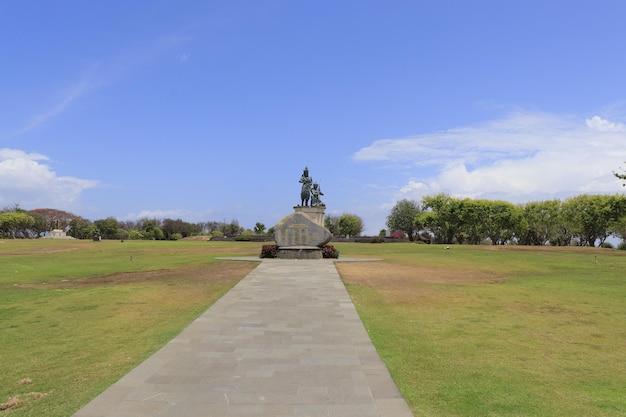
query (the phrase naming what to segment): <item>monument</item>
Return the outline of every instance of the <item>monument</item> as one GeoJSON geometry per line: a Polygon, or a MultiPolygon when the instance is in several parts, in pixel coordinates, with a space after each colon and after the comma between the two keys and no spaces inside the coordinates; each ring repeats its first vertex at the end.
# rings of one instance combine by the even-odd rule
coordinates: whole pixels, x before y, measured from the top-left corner
{"type": "Polygon", "coordinates": [[[75,237],[67,236],[66,231],[60,228],[59,226],[59,222],[57,219],[55,222],[55,227],[53,230],[49,231],[48,235],[43,237],[43,238],[52,239],[64,239],[68,240],[73,239],[75,237]]]}
{"type": "Polygon", "coordinates": [[[318,183],[311,178],[306,166],[299,181],[302,185],[301,190],[301,204],[294,207],[294,212],[280,220],[276,225],[274,235],[278,249],[277,256],[282,259],[322,259],[322,246],[331,241],[332,235],[329,230],[324,227],[324,218],[325,206],[320,198],[323,194],[318,183]]]}

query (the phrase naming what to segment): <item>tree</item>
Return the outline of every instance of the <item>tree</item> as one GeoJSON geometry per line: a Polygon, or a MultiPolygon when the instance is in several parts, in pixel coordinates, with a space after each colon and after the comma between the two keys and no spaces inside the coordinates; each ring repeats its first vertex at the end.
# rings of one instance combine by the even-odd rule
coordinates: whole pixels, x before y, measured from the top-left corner
{"type": "Polygon", "coordinates": [[[560,214],[561,208],[561,200],[547,200],[538,202],[529,202],[522,207],[522,215],[516,235],[520,244],[529,245],[543,245],[558,240],[558,233],[561,226],[561,218],[560,214]]]}
{"type": "Polygon", "coordinates": [[[244,228],[240,226],[237,220],[233,219],[229,224],[225,224],[225,228],[224,233],[225,236],[236,236],[240,234],[244,231],[244,228]]]}
{"type": "Polygon", "coordinates": [[[76,220],[81,218],[81,217],[72,213],[61,210],[48,208],[39,208],[30,211],[31,213],[35,213],[44,217],[45,221],[45,230],[48,231],[55,229],[59,229],[66,230],[72,220],[76,220]]]}
{"type": "Polygon", "coordinates": [[[34,220],[34,224],[31,228],[31,236],[29,237],[37,238],[44,234],[48,231],[47,224],[45,217],[33,211],[29,211],[28,214],[32,216],[34,220]]]}
{"type": "Polygon", "coordinates": [[[28,231],[35,223],[35,219],[27,213],[23,211],[14,211],[12,212],[6,212],[0,213],[0,237],[21,238],[29,237],[28,231]]]}
{"type": "Polygon", "coordinates": [[[485,234],[494,245],[503,245],[511,241],[522,217],[521,208],[511,203],[504,201],[485,201],[484,206],[483,225],[485,234]]]}
{"type": "Polygon", "coordinates": [[[173,235],[180,235],[182,239],[182,237],[187,237],[199,232],[200,229],[197,226],[179,219],[174,220],[172,219],[166,219],[162,221],[162,229],[165,235],[165,238],[169,240],[173,239],[175,236],[173,235]]]}
{"type": "Polygon", "coordinates": [[[585,194],[574,197],[565,201],[563,205],[563,217],[571,226],[573,234],[578,240],[581,246],[595,246],[596,240],[601,245],[613,232],[615,226],[626,212],[626,198],[622,196],[590,195],[585,194]]]}
{"type": "Polygon", "coordinates": [[[263,223],[257,222],[254,228],[254,233],[257,235],[261,235],[265,233],[266,226],[263,223]]]}
{"type": "Polygon", "coordinates": [[[422,200],[424,212],[421,213],[415,221],[417,226],[421,225],[431,231],[434,237],[434,241],[438,243],[452,243],[461,225],[459,214],[459,205],[460,201],[442,193],[432,197],[424,197],[422,200]]]}
{"type": "Polygon", "coordinates": [[[422,211],[418,202],[413,200],[404,199],[399,201],[398,201],[391,211],[387,218],[386,224],[391,231],[401,231],[407,234],[410,241],[414,241],[416,232],[419,230],[415,224],[414,220],[422,211]]]}
{"type": "Polygon", "coordinates": [[[79,218],[70,221],[69,225],[69,229],[66,235],[73,237],[77,239],[89,239],[93,237],[93,224],[88,220],[79,218]]]}
{"type": "Polygon", "coordinates": [[[119,225],[116,219],[112,217],[107,218],[94,221],[94,225],[99,231],[102,239],[115,239],[118,237],[117,234],[119,227],[119,225]]]}
{"type": "Polygon", "coordinates": [[[324,219],[324,224],[325,228],[329,230],[331,234],[335,236],[339,236],[340,234],[338,220],[339,222],[339,217],[337,216],[331,215],[327,215],[324,219]]]}
{"type": "Polygon", "coordinates": [[[337,222],[338,227],[340,236],[359,236],[363,229],[363,220],[358,216],[354,214],[342,214],[339,218],[337,222]]]}

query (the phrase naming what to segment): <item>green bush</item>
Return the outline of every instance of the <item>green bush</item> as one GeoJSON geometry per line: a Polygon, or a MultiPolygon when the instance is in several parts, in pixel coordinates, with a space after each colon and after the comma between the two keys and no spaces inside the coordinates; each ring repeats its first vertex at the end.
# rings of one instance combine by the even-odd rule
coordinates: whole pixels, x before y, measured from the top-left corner
{"type": "Polygon", "coordinates": [[[128,239],[133,240],[142,240],[144,239],[144,235],[143,232],[135,230],[131,230],[127,233],[129,234],[128,239]]]}
{"type": "Polygon", "coordinates": [[[626,241],[623,241],[618,245],[617,249],[622,250],[626,250],[626,241]]]}

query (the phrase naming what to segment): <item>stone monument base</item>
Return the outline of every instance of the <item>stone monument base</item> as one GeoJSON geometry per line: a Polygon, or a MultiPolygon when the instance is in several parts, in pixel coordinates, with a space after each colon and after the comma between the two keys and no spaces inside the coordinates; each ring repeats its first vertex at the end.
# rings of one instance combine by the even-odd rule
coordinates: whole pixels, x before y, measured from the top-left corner
{"type": "Polygon", "coordinates": [[[321,248],[314,246],[289,246],[285,247],[278,247],[277,257],[280,259],[322,259],[323,257],[321,248]]]}

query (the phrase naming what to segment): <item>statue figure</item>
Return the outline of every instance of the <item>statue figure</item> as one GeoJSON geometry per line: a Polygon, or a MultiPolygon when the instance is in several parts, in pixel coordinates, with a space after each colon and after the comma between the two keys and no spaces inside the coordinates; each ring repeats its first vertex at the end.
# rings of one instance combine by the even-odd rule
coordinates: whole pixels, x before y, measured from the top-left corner
{"type": "Polygon", "coordinates": [[[311,193],[312,178],[308,175],[308,167],[305,167],[303,174],[299,182],[302,183],[301,196],[301,206],[308,206],[309,201],[311,193]]]}
{"type": "Polygon", "coordinates": [[[317,206],[324,206],[324,203],[320,200],[320,196],[324,195],[321,191],[317,182],[314,182],[311,191],[311,205],[312,207],[317,206]]]}

